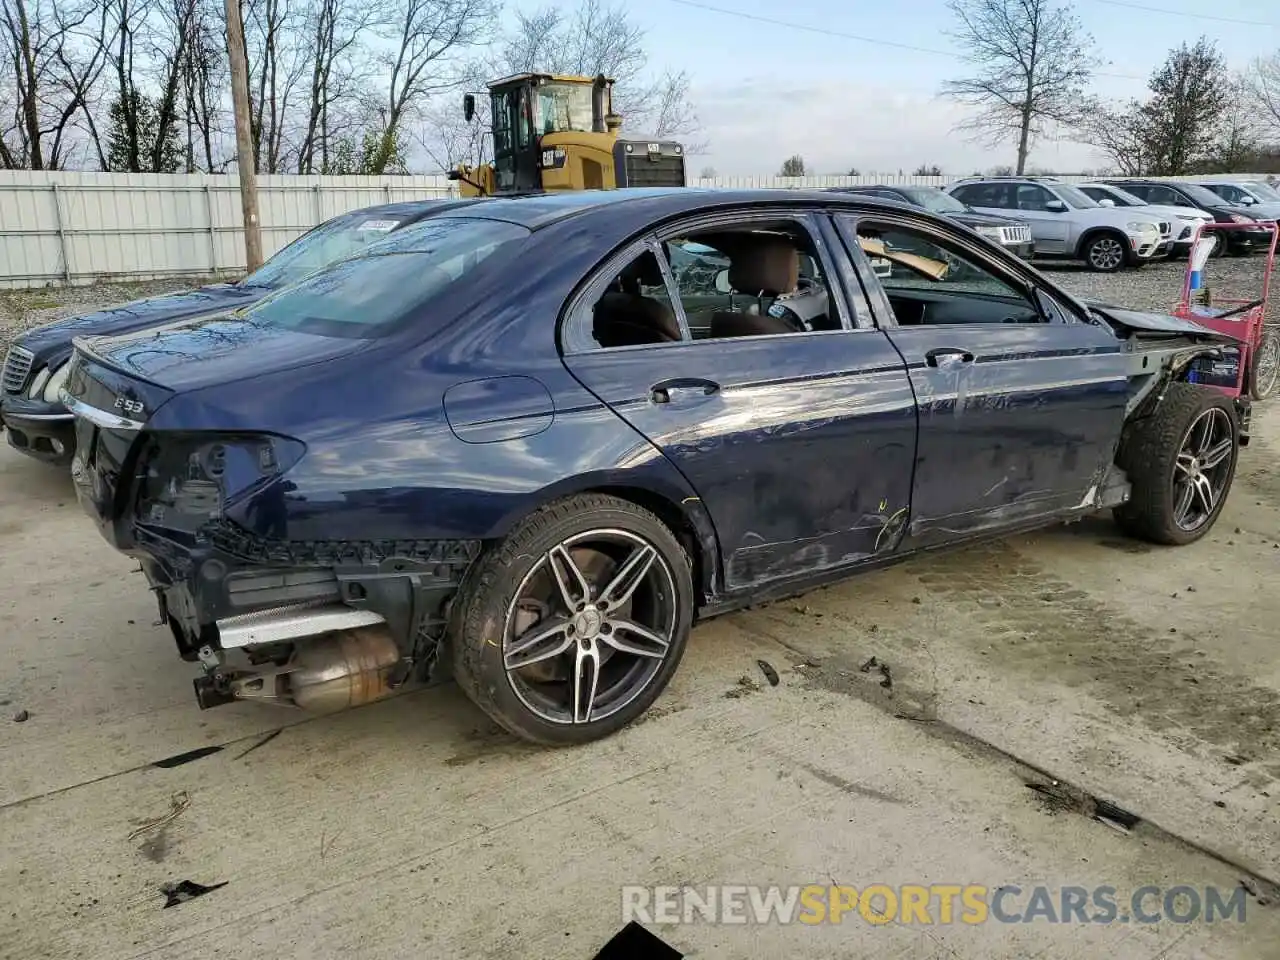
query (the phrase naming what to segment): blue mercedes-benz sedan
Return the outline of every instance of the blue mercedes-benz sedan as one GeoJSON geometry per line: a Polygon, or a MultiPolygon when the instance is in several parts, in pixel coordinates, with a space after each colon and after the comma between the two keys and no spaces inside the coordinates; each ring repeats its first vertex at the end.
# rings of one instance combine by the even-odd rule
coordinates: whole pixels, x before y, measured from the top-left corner
{"type": "Polygon", "coordinates": [[[693,621],[937,547],[1111,510],[1125,531],[1163,544],[1191,543],[1218,519],[1247,433],[1248,403],[1212,386],[1216,362],[1233,342],[1194,323],[1076,300],[1026,263],[973,232],[913,206],[833,193],[633,189],[481,201],[408,226],[246,309],[130,336],[78,341],[63,398],[75,415],[79,449],[71,469],[83,507],[112,545],[140,560],[182,656],[203,665],[195,687],[201,707],[254,698],[327,711],[369,701],[425,676],[447,655],[462,689],[507,730],[542,744],[573,744],[610,734],[646,711],[677,669],[693,621]]]}
{"type": "Polygon", "coordinates": [[[9,445],[23,454],[52,463],[67,465],[76,451],[73,417],[58,397],[65,384],[75,336],[118,335],[247,307],[267,294],[301,278],[330,261],[354,253],[364,245],[427,216],[476,201],[436,199],[385,204],[351,211],[323,222],[286,245],[257,270],[237,282],[212,284],[189,291],[144,299],[84,315],[55,321],[24,332],[12,342],[0,370],[0,426],[5,426],[9,445]]]}

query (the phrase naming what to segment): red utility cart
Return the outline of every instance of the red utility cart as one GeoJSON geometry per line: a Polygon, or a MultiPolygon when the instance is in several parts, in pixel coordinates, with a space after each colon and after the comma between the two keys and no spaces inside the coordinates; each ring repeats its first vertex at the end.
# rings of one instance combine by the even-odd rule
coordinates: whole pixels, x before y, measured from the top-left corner
{"type": "MultiPolygon", "coordinates": [[[[1244,299],[1210,296],[1208,304],[1201,302],[1200,290],[1192,290],[1195,243],[1189,257],[1180,300],[1173,311],[1175,316],[1193,321],[1218,332],[1227,334],[1240,341],[1239,347],[1224,347],[1219,357],[1203,357],[1196,360],[1188,374],[1188,380],[1213,387],[1233,397],[1247,395],[1261,401],[1275,392],[1280,375],[1280,338],[1275,327],[1265,323],[1270,283],[1276,255],[1278,230],[1275,221],[1246,225],[1210,222],[1202,224],[1195,234],[1195,240],[1211,233],[1222,233],[1218,243],[1226,243],[1225,231],[1264,228],[1270,231],[1270,242],[1265,252],[1260,292],[1257,299],[1244,299]]],[[[1212,265],[1217,261],[1210,259],[1206,265],[1212,281],[1212,265]]]]}

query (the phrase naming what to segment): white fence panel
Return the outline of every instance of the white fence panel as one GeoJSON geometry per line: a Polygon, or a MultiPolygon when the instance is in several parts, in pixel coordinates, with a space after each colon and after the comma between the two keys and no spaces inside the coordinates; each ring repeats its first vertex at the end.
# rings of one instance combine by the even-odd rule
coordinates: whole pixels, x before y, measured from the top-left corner
{"type": "MultiPolygon", "coordinates": [[[[221,175],[175,175],[13,171],[0,171],[0,288],[18,288],[60,284],[244,272],[243,223],[238,177],[221,175]]],[[[346,211],[380,203],[451,196],[454,186],[445,177],[261,176],[258,182],[264,253],[267,257],[319,222],[346,211]]]]}
{"type": "MultiPolygon", "coordinates": [[[[143,174],[0,171],[0,288],[18,288],[70,283],[240,273],[244,271],[243,228],[238,177],[225,175],[143,174]]],[[[259,208],[265,256],[269,256],[312,226],[340,213],[377,204],[455,195],[455,185],[442,176],[373,177],[268,175],[258,178],[259,208]]],[[[770,176],[691,178],[690,186],[729,189],[757,188],[806,189],[886,183],[942,186],[960,178],[897,173],[793,178],[770,176]]],[[[1068,182],[1088,179],[1082,175],[1059,176],[1068,182]]]]}

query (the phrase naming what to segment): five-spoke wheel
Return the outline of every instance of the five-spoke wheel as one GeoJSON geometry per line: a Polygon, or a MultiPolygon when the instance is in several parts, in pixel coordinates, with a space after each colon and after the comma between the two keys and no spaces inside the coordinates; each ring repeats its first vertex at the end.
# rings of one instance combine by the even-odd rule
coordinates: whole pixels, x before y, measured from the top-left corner
{"type": "Polygon", "coordinates": [[[544,743],[578,743],[607,735],[640,715],[665,687],[683,652],[693,611],[691,566],[683,547],[664,523],[637,505],[612,497],[588,493],[533,513],[479,563],[463,593],[452,635],[455,674],[464,690],[500,724],[522,737],[544,743]]]}

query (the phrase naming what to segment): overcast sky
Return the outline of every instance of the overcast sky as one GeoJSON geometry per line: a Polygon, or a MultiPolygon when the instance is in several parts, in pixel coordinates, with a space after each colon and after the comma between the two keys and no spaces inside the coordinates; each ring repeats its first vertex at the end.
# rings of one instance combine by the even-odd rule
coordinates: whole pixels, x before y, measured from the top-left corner
{"type": "MultiPolygon", "coordinates": [[[[693,96],[710,144],[709,154],[693,158],[691,173],[711,165],[723,176],[775,173],[786,156],[802,154],[811,173],[888,172],[936,163],[949,172],[964,173],[1014,161],[1014,144],[995,152],[969,142],[952,131],[958,108],[936,96],[944,80],[961,75],[964,64],[944,52],[956,48],[943,33],[952,24],[943,0],[896,2],[859,0],[645,0],[628,4],[628,13],[645,28],[652,69],[687,69],[693,80],[693,96]],[[861,42],[840,33],[941,51],[943,55],[861,42]],[[808,27],[798,29],[699,8],[709,7],[808,27]]],[[[1097,94],[1120,98],[1142,95],[1150,72],[1174,46],[1203,34],[1215,40],[1233,67],[1280,48],[1280,3],[1275,0],[1079,0],[1077,11],[1108,62],[1095,84],[1097,94]],[[1133,9],[1135,5],[1223,18],[1216,20],[1133,9]]],[[[1042,142],[1033,149],[1031,165],[1064,171],[1101,165],[1102,160],[1087,146],[1066,142],[1042,142]]],[[[543,6],[534,0],[519,6],[543,6]]]]}

